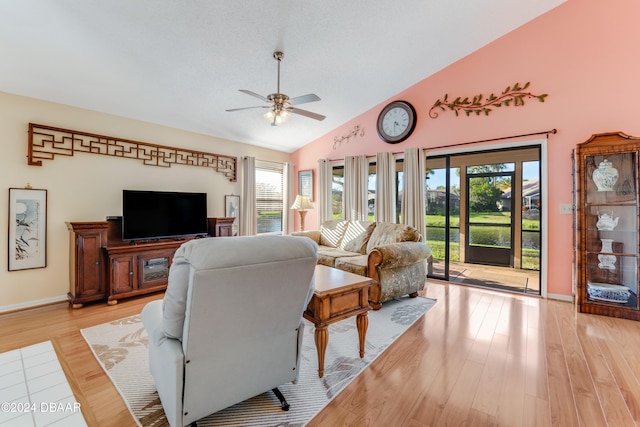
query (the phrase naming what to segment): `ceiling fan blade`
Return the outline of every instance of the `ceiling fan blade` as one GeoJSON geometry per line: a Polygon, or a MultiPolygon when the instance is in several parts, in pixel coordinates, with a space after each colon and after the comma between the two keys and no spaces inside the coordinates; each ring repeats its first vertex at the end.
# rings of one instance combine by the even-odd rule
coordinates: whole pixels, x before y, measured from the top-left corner
{"type": "Polygon", "coordinates": [[[265,97],[249,90],[239,89],[239,91],[246,94],[257,98],[262,100],[266,102],[269,102],[269,100],[265,97]]]}
{"type": "Polygon", "coordinates": [[[306,95],[300,96],[293,98],[290,99],[289,102],[292,105],[297,105],[305,103],[320,101],[322,99],[315,94],[308,94],[306,95]]]}
{"type": "Polygon", "coordinates": [[[300,115],[317,120],[321,121],[325,119],[327,117],[322,115],[298,108],[291,107],[287,109],[287,110],[292,113],[300,115]]]}
{"type": "Polygon", "coordinates": [[[231,112],[243,110],[252,109],[258,109],[271,108],[271,106],[266,105],[264,106],[257,106],[245,107],[230,109],[224,111],[231,112]]]}

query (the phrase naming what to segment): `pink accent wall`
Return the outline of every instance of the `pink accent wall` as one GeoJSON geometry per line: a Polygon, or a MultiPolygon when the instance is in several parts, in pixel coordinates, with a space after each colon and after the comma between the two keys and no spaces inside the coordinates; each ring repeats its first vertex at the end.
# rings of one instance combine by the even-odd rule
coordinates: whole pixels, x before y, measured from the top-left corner
{"type": "MultiPolygon", "coordinates": [[[[568,296],[572,295],[572,215],[560,215],[560,204],[572,202],[571,155],[575,145],[588,139],[592,134],[619,131],[640,137],[640,24],[640,3],[636,0],[568,0],[567,2],[402,92],[293,153],[292,160],[298,170],[317,169],[317,158],[341,159],[348,155],[362,154],[373,155],[381,151],[400,152],[409,147],[431,147],[557,129],[558,133],[548,138],[548,234],[549,238],[548,293],[568,296]],[[443,112],[437,119],[430,118],[427,113],[435,101],[446,93],[451,97],[496,93],[517,82],[522,83],[532,82],[528,90],[535,94],[549,93],[544,104],[529,98],[524,106],[495,109],[487,116],[456,117],[452,111],[443,112]],[[384,144],[376,133],[376,121],[380,110],[388,102],[397,99],[407,100],[416,108],[418,119],[416,129],[409,139],[397,145],[384,144]],[[356,124],[366,133],[334,149],[334,138],[349,134],[356,124]]],[[[313,229],[317,221],[317,212],[312,210],[306,215],[306,228],[313,229]]],[[[446,34],[442,43],[446,47],[446,34]]]]}

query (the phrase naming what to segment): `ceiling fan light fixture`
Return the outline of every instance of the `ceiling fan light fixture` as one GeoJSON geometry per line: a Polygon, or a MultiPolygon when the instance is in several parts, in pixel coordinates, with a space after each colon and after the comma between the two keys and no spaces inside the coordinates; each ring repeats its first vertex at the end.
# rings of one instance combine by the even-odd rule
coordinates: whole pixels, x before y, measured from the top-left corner
{"type": "Polygon", "coordinates": [[[246,94],[262,100],[268,103],[268,105],[228,109],[226,111],[230,112],[251,109],[270,109],[264,114],[264,118],[273,126],[277,126],[287,122],[291,114],[295,114],[321,121],[325,119],[325,116],[298,108],[297,105],[313,102],[320,101],[320,97],[312,93],[305,95],[291,98],[287,95],[280,92],[280,64],[283,57],[283,53],[277,50],[273,55],[277,62],[278,67],[277,84],[277,91],[265,97],[249,90],[241,89],[239,90],[246,94]]]}
{"type": "Polygon", "coordinates": [[[264,114],[264,118],[270,123],[275,126],[277,126],[286,123],[290,117],[290,113],[284,109],[276,111],[275,109],[271,109],[266,113],[264,114]]]}

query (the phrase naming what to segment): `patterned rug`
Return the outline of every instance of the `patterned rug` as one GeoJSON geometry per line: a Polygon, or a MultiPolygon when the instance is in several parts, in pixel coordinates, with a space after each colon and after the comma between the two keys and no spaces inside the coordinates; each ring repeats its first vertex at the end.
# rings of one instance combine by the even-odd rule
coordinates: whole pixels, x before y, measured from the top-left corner
{"type": "MultiPolygon", "coordinates": [[[[300,377],[297,384],[285,384],[279,387],[292,408],[288,412],[282,411],[276,398],[271,392],[267,392],[223,410],[198,421],[198,426],[303,426],[319,412],[368,365],[375,359],[396,339],[436,303],[431,299],[406,297],[384,303],[380,310],[368,312],[369,324],[366,337],[365,357],[361,360],[358,355],[358,339],[355,318],[347,319],[329,326],[329,339],[325,359],[325,376],[320,380],[317,373],[317,354],[314,342],[314,326],[306,320],[301,361],[300,377]]],[[[146,427],[168,426],[154,383],[148,368],[147,336],[139,315],[136,315],[80,331],[110,378],[123,397],[139,425],[146,427]]]]}

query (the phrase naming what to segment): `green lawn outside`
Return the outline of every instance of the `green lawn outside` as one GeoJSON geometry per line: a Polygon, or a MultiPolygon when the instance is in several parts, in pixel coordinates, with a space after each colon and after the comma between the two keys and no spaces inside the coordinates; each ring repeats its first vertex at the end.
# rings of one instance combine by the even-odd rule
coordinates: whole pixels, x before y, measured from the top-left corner
{"type": "MultiPolygon", "coordinates": [[[[487,213],[476,213],[471,215],[470,222],[477,222],[501,224],[509,224],[511,220],[510,212],[489,212],[487,213]]],[[[430,214],[426,216],[426,226],[445,227],[445,215],[432,215],[430,214]]],[[[524,219],[522,223],[523,230],[540,230],[540,220],[524,219]]],[[[459,216],[450,216],[450,227],[459,227],[459,216]]]]}

